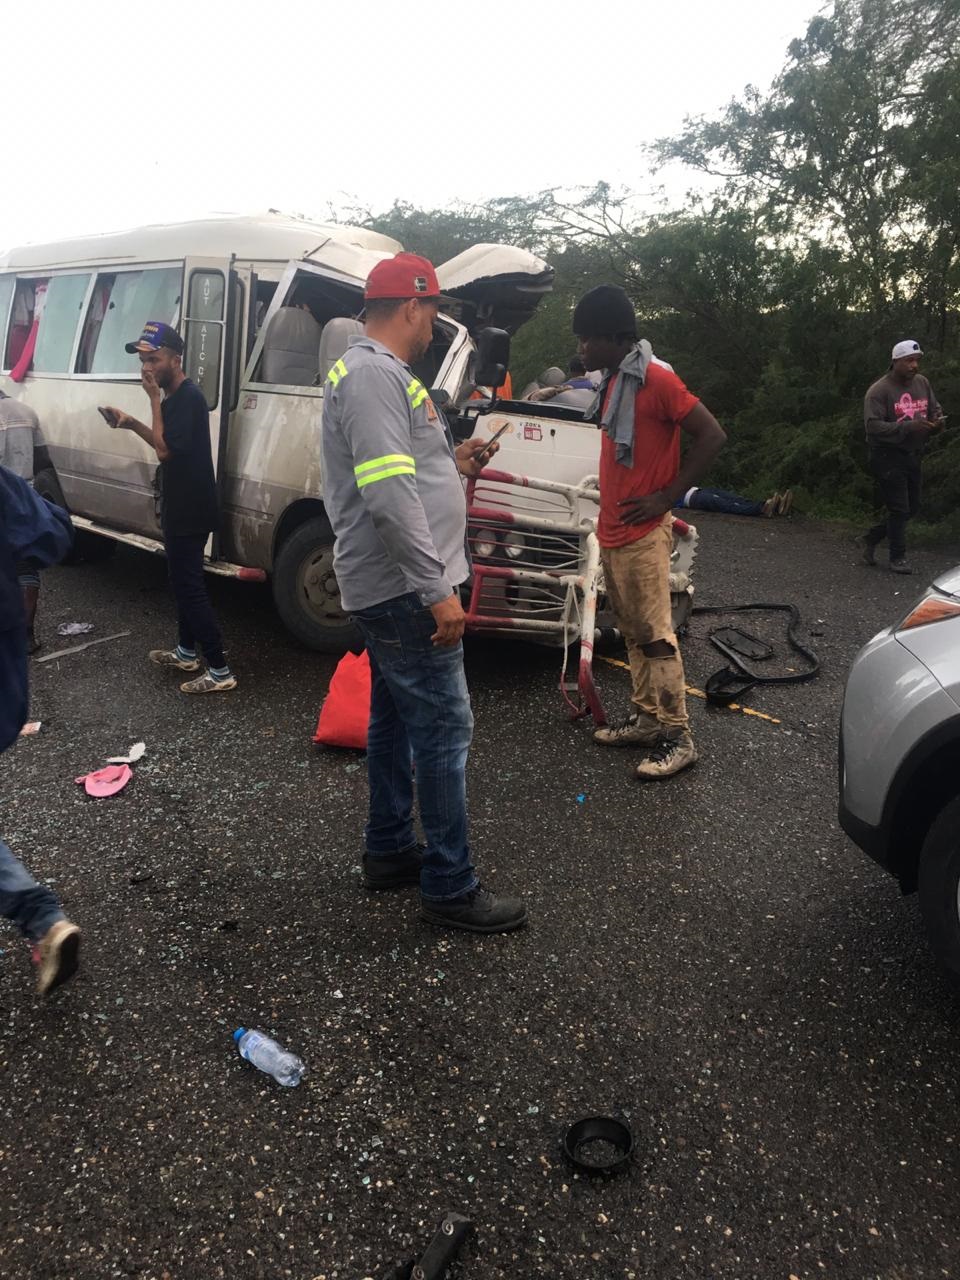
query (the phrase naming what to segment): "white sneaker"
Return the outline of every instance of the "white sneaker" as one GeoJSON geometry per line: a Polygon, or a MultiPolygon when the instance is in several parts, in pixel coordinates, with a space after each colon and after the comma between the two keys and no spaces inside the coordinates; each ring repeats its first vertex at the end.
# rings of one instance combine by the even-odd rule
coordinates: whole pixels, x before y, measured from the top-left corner
{"type": "Polygon", "coordinates": [[[198,659],[182,659],[175,650],[171,651],[156,649],[149,651],[148,657],[150,661],[156,665],[166,667],[172,667],[185,672],[195,672],[200,670],[200,663],[198,659]]]}
{"type": "Polygon", "coordinates": [[[662,728],[655,718],[642,711],[636,711],[625,721],[618,725],[607,725],[595,730],[593,736],[594,741],[602,745],[617,747],[625,747],[641,745],[650,746],[656,744],[662,735],[662,728]]]}
{"type": "Polygon", "coordinates": [[[180,687],[181,691],[190,694],[200,694],[229,691],[237,688],[237,680],[232,674],[224,678],[216,678],[207,670],[202,675],[191,681],[182,683],[180,687]]]}
{"type": "Polygon", "coordinates": [[[55,922],[34,948],[34,959],[38,966],[37,989],[39,995],[45,996],[72,977],[76,972],[79,965],[80,930],[76,925],[65,919],[55,922]]]}
{"type": "Polygon", "coordinates": [[[659,780],[673,775],[697,761],[698,754],[689,731],[683,731],[678,737],[672,738],[662,737],[660,743],[636,768],[635,773],[639,780],[659,780]]]}

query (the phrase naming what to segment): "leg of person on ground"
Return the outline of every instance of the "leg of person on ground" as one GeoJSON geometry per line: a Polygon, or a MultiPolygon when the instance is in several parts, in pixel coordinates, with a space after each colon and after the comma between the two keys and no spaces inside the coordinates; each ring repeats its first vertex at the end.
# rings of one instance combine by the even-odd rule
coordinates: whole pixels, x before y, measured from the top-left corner
{"type": "Polygon", "coordinates": [[[181,685],[182,691],[190,693],[222,692],[236,688],[237,682],[225,660],[218,623],[208,595],[203,564],[203,558],[206,535],[185,535],[165,538],[170,578],[177,606],[179,639],[178,645],[166,661],[162,656],[165,651],[153,651],[150,658],[159,664],[176,666],[183,670],[199,670],[196,643],[200,646],[208,669],[196,678],[181,685]]]}
{"type": "Polygon", "coordinates": [[[12,922],[35,948],[34,957],[38,966],[37,991],[44,996],[74,975],[78,967],[80,935],[78,927],[67,920],[55,896],[50,889],[38,883],[4,843],[0,840],[0,914],[12,922]]]}
{"type": "Polygon", "coordinates": [[[779,493],[764,501],[756,501],[728,491],[709,488],[697,488],[691,496],[689,502],[689,508],[707,511],[744,516],[771,516],[775,514],[778,503],[779,493]]]}
{"type": "MultiPolygon", "coordinates": [[[[638,731],[634,743],[643,744],[639,734],[643,730],[652,749],[635,771],[640,779],[666,778],[695,762],[698,756],[690,733],[686,702],[685,677],[677,639],[672,627],[669,581],[669,567],[672,537],[670,516],[644,537],[620,547],[603,549],[605,585],[610,595],[623,633],[631,636],[629,649],[638,731]],[[649,721],[655,721],[656,733],[652,734],[649,721]]],[[[605,745],[618,745],[615,729],[608,736],[603,729],[595,731],[595,739],[605,745]]]]}
{"type": "Polygon", "coordinates": [[[474,724],[464,670],[462,645],[441,648],[429,639],[436,629],[432,613],[414,596],[405,596],[354,615],[367,643],[377,691],[373,742],[375,774],[371,774],[371,806],[367,840],[406,842],[405,814],[409,812],[409,774],[396,753],[403,750],[403,737],[391,721],[394,716],[402,723],[413,758],[420,815],[426,842],[420,879],[422,916],[431,923],[478,932],[507,932],[525,923],[526,911],[521,899],[499,898],[481,888],[471,858],[467,834],[465,767],[474,724]],[[395,772],[400,791],[391,797],[389,771],[395,772]],[[388,694],[393,709],[385,707],[388,694]]]}

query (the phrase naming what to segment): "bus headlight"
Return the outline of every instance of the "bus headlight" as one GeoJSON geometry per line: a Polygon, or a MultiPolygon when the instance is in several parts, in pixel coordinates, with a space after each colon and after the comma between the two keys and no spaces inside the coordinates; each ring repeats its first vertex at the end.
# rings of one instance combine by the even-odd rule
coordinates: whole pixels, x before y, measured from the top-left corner
{"type": "Polygon", "coordinates": [[[518,560],[524,555],[526,548],[524,540],[521,534],[516,531],[508,531],[503,537],[504,550],[508,558],[514,560],[518,560]]]}
{"type": "Polygon", "coordinates": [[[497,543],[495,534],[489,530],[483,529],[473,529],[470,535],[470,542],[473,554],[480,558],[487,559],[494,557],[497,549],[497,543]]]}

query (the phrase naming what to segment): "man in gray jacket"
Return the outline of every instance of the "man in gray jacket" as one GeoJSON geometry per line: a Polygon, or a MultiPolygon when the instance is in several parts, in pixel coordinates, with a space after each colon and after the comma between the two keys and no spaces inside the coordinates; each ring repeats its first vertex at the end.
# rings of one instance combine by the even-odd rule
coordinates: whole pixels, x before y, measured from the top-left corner
{"type": "Polygon", "coordinates": [[[923,353],[915,340],[905,340],[894,345],[889,371],[870,387],[865,397],[864,416],[870,469],[878,482],[887,515],[860,539],[864,562],[870,565],[876,564],[876,548],[885,537],[889,540],[889,570],[899,574],[911,574],[912,569],[906,561],[906,524],[919,510],[921,498],[921,459],[928,439],[943,428],[945,419],[929,381],[917,371],[923,353]]]}
{"type": "Polygon", "coordinates": [[[444,419],[410,366],[427,352],[439,307],[439,288],[432,263],[413,254],[401,254],[376,265],[365,286],[366,328],[329,371],[323,405],[322,458],[326,507],[336,538],[334,564],[343,603],[364,636],[371,664],[372,689],[368,744],[369,813],[363,868],[366,887],[375,891],[420,884],[422,918],[435,925],[484,933],[508,932],[525,924],[526,910],[521,899],[497,897],[480,886],[467,841],[465,767],[473,725],[461,643],[465,621],[458,590],[471,574],[466,549],[466,506],[461,474],[479,474],[485,442],[471,439],[455,449],[444,419]],[[417,845],[412,823],[414,767],[426,848],[417,845]]]}

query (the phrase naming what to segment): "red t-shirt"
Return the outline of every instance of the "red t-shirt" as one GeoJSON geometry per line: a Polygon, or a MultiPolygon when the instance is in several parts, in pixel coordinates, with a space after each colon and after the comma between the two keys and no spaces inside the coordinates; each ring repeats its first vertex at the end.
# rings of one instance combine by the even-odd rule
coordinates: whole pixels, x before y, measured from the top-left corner
{"type": "MultiPolygon", "coordinates": [[[[677,478],[680,457],[679,424],[699,402],[675,373],[659,365],[649,364],[644,384],[635,397],[635,431],[632,468],[616,462],[616,445],[601,427],[599,542],[603,547],[618,547],[640,539],[661,523],[663,516],[638,524],[621,523],[622,512],[618,505],[624,499],[648,495],[671,485],[677,478]]],[[[604,401],[605,410],[615,383],[612,379],[604,401]]]]}

